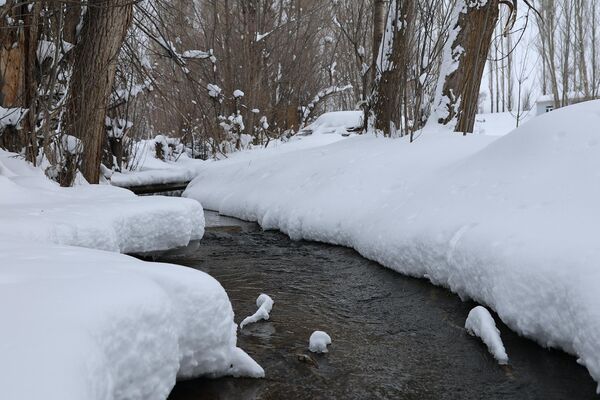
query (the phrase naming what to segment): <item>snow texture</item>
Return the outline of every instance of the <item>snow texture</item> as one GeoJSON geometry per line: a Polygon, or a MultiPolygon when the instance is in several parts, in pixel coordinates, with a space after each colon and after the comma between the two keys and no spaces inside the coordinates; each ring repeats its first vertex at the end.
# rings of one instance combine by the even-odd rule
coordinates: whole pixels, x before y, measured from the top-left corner
{"type": "Polygon", "coordinates": [[[309,351],[316,353],[327,353],[328,351],[327,346],[332,343],[331,337],[327,333],[323,331],[316,331],[311,334],[309,341],[309,351]]]}
{"type": "Polygon", "coordinates": [[[428,279],[435,284],[447,287],[465,299],[470,298],[493,309],[511,329],[548,347],[556,347],[576,355],[596,381],[600,381],[600,283],[600,247],[597,242],[600,235],[600,158],[598,154],[600,147],[600,101],[592,101],[560,109],[532,119],[507,135],[498,138],[481,135],[460,136],[447,131],[425,131],[412,144],[404,139],[377,138],[371,135],[356,136],[331,144],[297,151],[262,153],[253,158],[249,152],[241,159],[206,164],[183,195],[200,201],[206,207],[226,215],[259,222],[264,229],[279,229],[295,239],[315,240],[352,247],[366,257],[404,274],[428,279]]]}
{"type": "Polygon", "coordinates": [[[5,238],[27,240],[39,243],[51,243],[91,248],[124,253],[141,253],[165,250],[185,246],[191,241],[200,239],[204,232],[204,219],[202,207],[195,201],[156,196],[152,197],[138,197],[129,191],[105,185],[84,185],[71,188],[62,188],[47,179],[39,169],[31,167],[10,153],[0,151],[0,228],[0,239],[5,238]]]}
{"type": "MultiPolygon", "coordinates": [[[[135,170],[125,170],[122,172],[115,172],[111,177],[111,184],[115,186],[130,188],[136,186],[156,184],[168,184],[188,182],[197,175],[197,171],[204,161],[190,158],[182,148],[178,155],[170,154],[171,148],[169,145],[169,141],[173,142],[173,139],[158,135],[154,139],[146,140],[142,140],[134,144],[134,158],[131,164],[135,170]],[[156,157],[156,143],[162,143],[162,147],[166,153],[166,160],[161,160],[156,157]]],[[[175,147],[184,147],[180,143],[175,147]]]]}
{"type": "Polygon", "coordinates": [[[508,364],[508,357],[501,339],[499,330],[497,328],[494,319],[486,308],[481,306],[477,306],[470,311],[465,323],[465,328],[470,335],[478,337],[482,340],[487,347],[489,351],[494,357],[500,365],[504,365],[508,364]]]}
{"type": "Polygon", "coordinates": [[[263,377],[265,371],[236,345],[236,329],[232,308],[226,293],[219,283],[205,273],[179,266],[144,262],[118,253],[163,250],[184,245],[202,237],[204,224],[202,208],[196,201],[157,197],[140,199],[128,191],[108,186],[88,185],[71,188],[61,188],[14,154],[0,151],[0,313],[3,323],[1,331],[0,385],[3,399],[87,400],[166,399],[177,378],[232,376],[263,377]]]}
{"type": "Polygon", "coordinates": [[[269,320],[271,311],[273,306],[274,302],[267,294],[262,294],[257,298],[256,303],[258,309],[253,315],[245,318],[240,324],[240,329],[243,329],[246,325],[257,322],[261,320],[269,320]]]}
{"type": "Polygon", "coordinates": [[[302,129],[299,133],[301,135],[310,133],[311,134],[337,134],[344,135],[348,133],[348,129],[360,128],[362,126],[363,112],[361,111],[339,111],[335,112],[331,112],[323,114],[316,119],[312,124],[302,129]]]}
{"type": "Polygon", "coordinates": [[[4,128],[8,126],[18,126],[28,109],[18,108],[4,108],[0,106],[0,128],[4,128]]]}

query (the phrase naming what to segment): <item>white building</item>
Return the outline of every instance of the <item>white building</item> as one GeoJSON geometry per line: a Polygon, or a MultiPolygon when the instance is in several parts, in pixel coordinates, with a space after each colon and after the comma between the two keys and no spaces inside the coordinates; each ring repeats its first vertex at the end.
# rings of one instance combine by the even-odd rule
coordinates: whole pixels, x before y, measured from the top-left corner
{"type": "MultiPolygon", "coordinates": [[[[535,104],[536,115],[538,116],[550,111],[554,110],[555,106],[554,95],[550,94],[540,96],[536,101],[535,104]]],[[[567,95],[567,101],[565,105],[569,105],[579,103],[584,101],[589,100],[583,93],[573,92],[569,92],[567,95]]]]}

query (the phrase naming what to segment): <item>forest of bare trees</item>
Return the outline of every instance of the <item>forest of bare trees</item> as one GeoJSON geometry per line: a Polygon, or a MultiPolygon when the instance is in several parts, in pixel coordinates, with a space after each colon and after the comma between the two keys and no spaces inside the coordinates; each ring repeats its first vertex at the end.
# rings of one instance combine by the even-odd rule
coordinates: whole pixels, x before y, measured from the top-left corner
{"type": "Polygon", "coordinates": [[[477,112],[510,112],[519,119],[540,95],[551,96],[557,108],[577,99],[592,99],[600,96],[600,42],[596,28],[600,13],[598,0],[481,1],[449,0],[325,0],[148,0],[32,1],[8,0],[0,7],[1,147],[24,155],[30,161],[44,167],[48,176],[67,186],[73,183],[79,170],[89,182],[99,182],[103,171],[132,168],[131,143],[160,134],[177,139],[197,158],[220,157],[250,145],[263,146],[274,140],[285,140],[323,111],[363,109],[365,128],[391,137],[413,135],[433,119],[436,123],[449,124],[458,132],[472,132],[477,112]]]}

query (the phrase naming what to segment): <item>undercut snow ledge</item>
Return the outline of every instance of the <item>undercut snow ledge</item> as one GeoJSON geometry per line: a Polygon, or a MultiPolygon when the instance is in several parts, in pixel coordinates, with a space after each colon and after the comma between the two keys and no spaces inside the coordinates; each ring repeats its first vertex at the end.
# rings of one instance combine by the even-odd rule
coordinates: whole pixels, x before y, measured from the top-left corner
{"type": "Polygon", "coordinates": [[[125,253],[141,253],[166,250],[188,245],[190,241],[202,239],[205,224],[202,206],[196,202],[185,199],[156,196],[139,197],[127,190],[106,185],[83,185],[70,188],[62,188],[45,177],[42,171],[29,165],[14,154],[0,150],[0,227],[10,227],[10,230],[0,228],[0,240],[5,235],[11,239],[31,240],[37,243],[53,243],[125,253]]]}
{"type": "Polygon", "coordinates": [[[557,110],[535,118],[500,139],[474,135],[463,137],[455,134],[425,132],[413,145],[402,139],[392,140],[364,135],[321,147],[235,163],[208,163],[183,195],[198,200],[206,207],[226,215],[259,222],[266,229],[279,229],[295,239],[314,240],[353,247],[364,256],[404,274],[431,279],[433,283],[447,287],[464,298],[471,298],[492,308],[511,329],[546,346],[559,348],[576,355],[598,383],[600,379],[600,248],[597,241],[600,236],[600,131],[600,101],[592,101],[557,110]]]}
{"type": "Polygon", "coordinates": [[[167,398],[177,379],[204,376],[216,377],[225,375],[263,377],[264,370],[236,345],[236,332],[231,305],[224,290],[218,282],[205,273],[178,266],[144,262],[123,255],[80,248],[0,242],[0,314],[3,322],[0,337],[3,349],[0,361],[0,385],[4,399],[88,400],[159,400],[167,398]]]}
{"type": "Polygon", "coordinates": [[[0,314],[2,321],[0,332],[0,390],[2,399],[91,400],[166,400],[177,378],[232,376],[264,377],[264,370],[242,350],[238,348],[232,308],[226,293],[219,283],[205,273],[180,266],[143,262],[117,252],[139,253],[164,250],[187,245],[191,240],[200,239],[204,232],[203,208],[193,200],[162,197],[137,197],[127,190],[102,185],[84,185],[73,188],[61,188],[46,178],[40,170],[31,166],[13,154],[0,150],[0,314]]]}

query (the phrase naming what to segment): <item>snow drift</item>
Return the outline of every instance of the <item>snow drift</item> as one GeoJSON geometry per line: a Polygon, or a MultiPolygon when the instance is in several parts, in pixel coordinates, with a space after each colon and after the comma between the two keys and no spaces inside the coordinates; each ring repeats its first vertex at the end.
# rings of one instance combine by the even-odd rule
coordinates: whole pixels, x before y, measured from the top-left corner
{"type": "Polygon", "coordinates": [[[224,214],[257,221],[266,229],[279,229],[296,239],[310,239],[353,247],[365,256],[404,274],[426,278],[436,284],[446,286],[464,298],[471,298],[494,309],[505,323],[518,333],[534,339],[544,346],[557,347],[577,355],[596,381],[600,381],[600,256],[600,233],[600,139],[600,101],[593,101],[558,110],[533,119],[511,133],[498,139],[479,135],[464,137],[448,133],[424,132],[415,143],[367,136],[351,138],[326,146],[243,162],[206,165],[183,195],[201,201],[204,206],[224,214]]]}
{"type": "Polygon", "coordinates": [[[42,171],[27,164],[13,154],[0,150],[0,228],[0,239],[5,235],[15,238],[127,253],[139,253],[164,250],[187,245],[190,241],[200,239],[204,232],[204,218],[202,208],[197,202],[165,197],[138,197],[129,191],[105,185],[83,185],[70,188],[61,188],[43,175],[42,171]]]}

